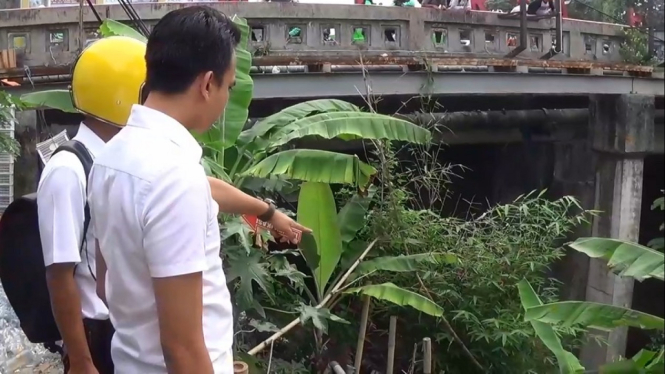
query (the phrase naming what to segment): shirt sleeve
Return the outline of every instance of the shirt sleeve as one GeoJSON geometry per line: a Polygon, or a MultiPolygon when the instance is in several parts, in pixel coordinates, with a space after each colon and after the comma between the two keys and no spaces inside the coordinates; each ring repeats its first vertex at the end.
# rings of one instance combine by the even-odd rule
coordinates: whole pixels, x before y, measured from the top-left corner
{"type": "Polygon", "coordinates": [[[85,182],[81,180],[78,174],[72,167],[64,166],[57,166],[50,170],[41,182],[37,193],[38,215],[39,227],[45,266],[49,266],[55,263],[77,263],[81,261],[79,252],[83,233],[84,219],[84,208],[86,199],[85,182]]]}
{"type": "Polygon", "coordinates": [[[206,270],[205,243],[208,214],[208,204],[209,196],[207,180],[201,166],[190,165],[170,170],[152,182],[146,196],[143,208],[143,244],[150,274],[154,278],[170,277],[199,272],[206,270]]]}

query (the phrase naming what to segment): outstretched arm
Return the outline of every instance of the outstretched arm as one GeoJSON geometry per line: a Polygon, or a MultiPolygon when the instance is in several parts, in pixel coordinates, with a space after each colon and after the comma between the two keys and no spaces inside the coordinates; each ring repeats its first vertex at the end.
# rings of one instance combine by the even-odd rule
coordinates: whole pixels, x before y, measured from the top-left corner
{"type": "MultiPolygon", "coordinates": [[[[245,193],[228,183],[208,176],[212,196],[219,206],[221,212],[232,214],[246,214],[255,216],[259,216],[268,211],[269,207],[267,203],[245,193]]],[[[309,233],[311,230],[299,224],[289,217],[281,212],[277,210],[270,221],[274,228],[284,235],[285,240],[294,241],[298,234],[293,230],[298,230],[304,233],[309,233]]]]}

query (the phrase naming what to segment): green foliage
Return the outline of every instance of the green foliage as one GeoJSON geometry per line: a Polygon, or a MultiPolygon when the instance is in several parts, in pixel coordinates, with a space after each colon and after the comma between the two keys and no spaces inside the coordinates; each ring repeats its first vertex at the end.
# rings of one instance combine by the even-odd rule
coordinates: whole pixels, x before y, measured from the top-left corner
{"type": "MultiPolygon", "coordinates": [[[[315,249],[318,259],[316,266],[309,260],[309,265],[312,270],[317,288],[318,299],[322,299],[331,276],[338,264],[343,249],[336,208],[332,191],[328,184],[315,182],[302,183],[299,199],[298,213],[297,217],[299,222],[313,230],[311,235],[315,238],[311,243],[315,245],[315,249]]],[[[305,240],[304,245],[311,244],[305,240]]]]}
{"type": "MultiPolygon", "coordinates": [[[[652,248],[658,251],[663,252],[665,248],[665,241],[662,236],[657,238],[652,239],[647,245],[652,248]]],[[[651,207],[651,210],[656,210],[665,211],[665,197],[661,196],[654,201],[651,207]]],[[[665,228],[665,223],[662,223],[659,228],[662,232],[665,228]]],[[[661,190],[661,193],[665,192],[661,190]]]]}
{"type": "MultiPolygon", "coordinates": [[[[14,112],[23,108],[24,104],[17,98],[4,91],[0,91],[0,130],[4,129],[9,126],[9,124],[16,121],[14,112]]],[[[20,152],[20,145],[15,139],[0,131],[0,153],[7,153],[13,156],[18,156],[20,152]]]]}
{"type": "Polygon", "coordinates": [[[626,28],[624,31],[624,40],[621,45],[619,51],[624,61],[624,62],[633,64],[644,65],[653,65],[657,62],[653,55],[649,53],[647,34],[642,30],[631,28],[626,28]]]}
{"type": "Polygon", "coordinates": [[[512,9],[513,9],[516,4],[513,4],[513,2],[509,0],[487,0],[486,5],[487,9],[493,11],[499,11],[508,12],[512,9]]]}
{"type": "MultiPolygon", "coordinates": [[[[575,301],[559,302],[547,304],[533,304],[521,293],[522,302],[526,310],[525,319],[534,323],[563,326],[580,326],[609,331],[622,326],[628,326],[642,329],[657,330],[662,334],[665,329],[665,319],[627,308],[590,302],[575,301]]],[[[608,261],[608,266],[621,276],[629,276],[639,280],[650,278],[663,279],[663,254],[637,244],[619,240],[599,238],[582,238],[568,245],[573,249],[584,253],[593,258],[601,258],[608,261]]],[[[665,366],[663,358],[665,347],[661,344],[653,351],[643,350],[630,359],[625,359],[609,363],[600,368],[601,373],[621,374],[644,373],[662,373],[665,366]]],[[[556,346],[549,344],[549,336],[539,334],[545,345],[559,357],[570,354],[556,346]]],[[[571,373],[566,362],[559,359],[559,365],[561,373],[571,373]]],[[[528,281],[523,281],[523,288],[528,287],[528,281]]]]}
{"type": "Polygon", "coordinates": [[[625,276],[632,277],[639,281],[649,278],[653,278],[664,280],[664,272],[665,274],[663,253],[659,252],[638,244],[615,239],[603,238],[581,238],[567,245],[571,248],[583,253],[592,258],[602,258],[608,262],[608,267],[617,273],[621,276],[625,276]]]}
{"type": "MultiPolygon", "coordinates": [[[[569,374],[583,372],[584,368],[576,357],[572,353],[565,350],[559,337],[553,327],[543,322],[535,320],[529,320],[537,336],[543,343],[556,357],[560,370],[560,374],[569,374]]],[[[518,288],[522,304],[526,313],[531,308],[543,305],[540,299],[529,283],[525,280],[518,282],[518,288]]]]}
{"type": "Polygon", "coordinates": [[[102,37],[117,36],[124,36],[132,38],[138,40],[142,42],[147,42],[147,38],[139,32],[131,27],[127,25],[111,19],[107,19],[102,22],[99,29],[99,32],[102,37]]]}
{"type": "Polygon", "coordinates": [[[71,92],[68,90],[49,90],[45,91],[33,92],[22,95],[21,99],[29,109],[38,109],[46,107],[51,109],[55,109],[70,113],[77,113],[77,110],[74,108],[71,96],[71,92]]]}
{"type": "MultiPolygon", "coordinates": [[[[558,283],[546,276],[550,266],[565,255],[557,243],[577,225],[586,224],[591,212],[582,211],[572,196],[550,201],[542,194],[532,193],[518,198],[512,203],[495,206],[480,216],[467,218],[445,217],[433,212],[446,198],[447,177],[457,172],[453,166],[440,164],[436,159],[439,150],[416,147],[409,155],[409,161],[401,163],[389,149],[381,148],[376,157],[382,162],[377,168],[381,185],[376,202],[368,218],[368,226],[361,233],[360,238],[380,238],[373,256],[419,256],[444,251],[457,257],[458,262],[439,261],[425,262],[415,271],[370,274],[365,279],[373,284],[392,283],[410,291],[426,296],[443,309],[440,317],[431,317],[407,308],[401,308],[382,302],[376,305],[371,317],[373,324],[386,328],[389,315],[396,315],[408,324],[406,331],[398,330],[400,346],[396,364],[398,368],[408,368],[413,348],[425,336],[433,337],[437,370],[448,373],[467,373],[476,371],[467,355],[446,325],[446,321],[487,373],[547,373],[555,367],[556,358],[543,344],[535,344],[537,334],[532,324],[524,320],[524,311],[517,292],[519,281],[526,279],[534,285],[535,295],[546,303],[557,301],[558,283]]],[[[561,336],[562,348],[570,349],[581,329],[556,327],[553,332],[561,336]]],[[[381,339],[377,334],[367,339],[381,339]]]]}

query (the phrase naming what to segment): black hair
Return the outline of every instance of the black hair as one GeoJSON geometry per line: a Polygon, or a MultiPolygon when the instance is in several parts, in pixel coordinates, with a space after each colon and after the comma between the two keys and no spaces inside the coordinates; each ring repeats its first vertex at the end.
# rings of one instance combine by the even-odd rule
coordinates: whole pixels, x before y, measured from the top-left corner
{"type": "Polygon", "coordinates": [[[217,82],[221,83],[223,76],[230,67],[234,49],[240,41],[240,31],[234,23],[224,14],[208,6],[191,6],[169,12],[155,25],[148,39],[145,59],[147,67],[146,80],[146,90],[174,94],[183,92],[190,86],[199,75],[211,70],[217,82]]]}

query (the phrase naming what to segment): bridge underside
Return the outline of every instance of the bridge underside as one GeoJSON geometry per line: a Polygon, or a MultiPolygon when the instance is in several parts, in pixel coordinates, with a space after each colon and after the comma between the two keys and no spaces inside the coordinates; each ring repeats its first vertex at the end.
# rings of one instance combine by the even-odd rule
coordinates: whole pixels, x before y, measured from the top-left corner
{"type": "MultiPolygon", "coordinates": [[[[304,99],[342,97],[366,95],[369,86],[372,94],[380,96],[403,95],[409,96],[426,95],[503,95],[514,94],[518,95],[531,94],[561,95],[618,94],[638,94],[663,97],[665,89],[662,79],[624,76],[607,76],[537,73],[493,73],[471,72],[386,72],[364,75],[360,72],[337,72],[335,73],[283,73],[275,74],[267,73],[253,75],[255,86],[253,96],[255,100],[267,100],[279,98],[304,99]]],[[[68,82],[57,83],[26,85],[7,89],[10,93],[19,94],[50,89],[64,89],[68,87],[68,82]]]]}

